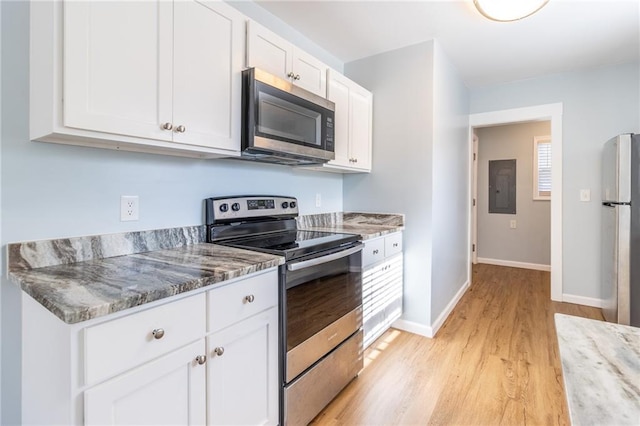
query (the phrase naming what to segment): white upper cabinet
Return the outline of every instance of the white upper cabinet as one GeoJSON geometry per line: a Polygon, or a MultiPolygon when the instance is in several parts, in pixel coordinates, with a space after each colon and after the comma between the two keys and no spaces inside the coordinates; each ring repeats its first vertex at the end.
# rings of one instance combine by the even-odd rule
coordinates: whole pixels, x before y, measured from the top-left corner
{"type": "Polygon", "coordinates": [[[162,130],[160,125],[162,117],[171,114],[170,98],[172,89],[171,54],[159,43],[164,37],[171,40],[172,22],[172,4],[165,2],[133,2],[129,3],[77,1],[64,3],[64,27],[63,90],[64,106],[63,121],[65,126],[82,129],[171,141],[171,134],[162,130]],[[169,100],[169,106],[161,100],[169,100]]]}
{"type": "Polygon", "coordinates": [[[243,67],[245,39],[245,17],[222,1],[159,1],[138,2],[112,1],[34,2],[31,9],[31,139],[121,149],[207,157],[240,155],[240,135],[241,72],[243,67]]]}
{"type": "Polygon", "coordinates": [[[328,83],[327,98],[335,103],[335,159],[314,169],[319,170],[339,172],[371,172],[372,134],[372,114],[373,98],[371,93],[343,75],[333,70],[328,70],[328,83]]]}
{"type": "Polygon", "coordinates": [[[320,96],[326,97],[326,74],[328,67],[322,62],[298,48],[288,41],[253,21],[247,21],[247,67],[254,67],[262,69],[282,79],[289,80],[294,84],[320,96]]]}

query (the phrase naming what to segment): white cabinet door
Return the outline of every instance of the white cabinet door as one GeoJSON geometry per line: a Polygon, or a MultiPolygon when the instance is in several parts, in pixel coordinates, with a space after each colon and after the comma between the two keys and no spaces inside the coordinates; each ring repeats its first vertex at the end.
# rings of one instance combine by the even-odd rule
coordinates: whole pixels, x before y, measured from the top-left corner
{"type": "Polygon", "coordinates": [[[253,21],[247,21],[247,67],[255,67],[261,69],[282,79],[288,80],[292,67],[292,45],[287,41],[280,37],[253,21]]]}
{"type": "Polygon", "coordinates": [[[371,170],[372,129],[372,93],[356,85],[351,88],[350,95],[349,113],[350,135],[350,157],[353,158],[353,166],[358,169],[371,170]]]}
{"type": "Polygon", "coordinates": [[[329,164],[347,167],[351,165],[349,153],[349,81],[342,75],[330,70],[329,73],[329,81],[328,85],[327,98],[335,103],[335,132],[334,136],[335,144],[335,159],[330,161],[329,164]]]}
{"type": "Polygon", "coordinates": [[[327,98],[335,103],[335,159],[322,166],[321,170],[349,172],[371,172],[372,130],[372,116],[373,98],[372,93],[360,86],[343,75],[333,70],[328,70],[327,98]]]}
{"type": "Polygon", "coordinates": [[[207,338],[208,359],[207,364],[208,375],[207,380],[209,405],[208,414],[208,425],[276,425],[278,421],[278,395],[279,391],[278,368],[278,308],[274,307],[213,334],[207,338]]]}
{"type": "Polygon", "coordinates": [[[303,88],[324,98],[327,96],[326,79],[328,68],[324,63],[300,49],[293,47],[293,58],[292,71],[295,76],[294,84],[303,88]]]}
{"type": "Polygon", "coordinates": [[[327,65],[295,46],[286,40],[253,21],[247,21],[247,67],[256,67],[314,93],[324,98],[327,94],[326,81],[327,65]]]}
{"type": "Polygon", "coordinates": [[[240,150],[240,125],[241,75],[245,42],[244,37],[244,20],[241,14],[223,2],[211,1],[198,2],[194,1],[175,1],[174,6],[174,72],[173,111],[174,141],[178,142],[223,149],[240,150]]]}
{"type": "Polygon", "coordinates": [[[201,425],[205,423],[206,411],[206,383],[205,366],[195,361],[195,357],[206,354],[204,340],[200,340],[154,361],[85,391],[84,395],[85,407],[85,425],[201,425]]]}
{"type": "Polygon", "coordinates": [[[67,127],[170,141],[172,133],[161,129],[161,123],[171,120],[172,64],[172,3],[164,1],[127,2],[123,1],[105,2],[69,1],[64,3],[63,93],[64,103],[63,121],[67,127]]]}

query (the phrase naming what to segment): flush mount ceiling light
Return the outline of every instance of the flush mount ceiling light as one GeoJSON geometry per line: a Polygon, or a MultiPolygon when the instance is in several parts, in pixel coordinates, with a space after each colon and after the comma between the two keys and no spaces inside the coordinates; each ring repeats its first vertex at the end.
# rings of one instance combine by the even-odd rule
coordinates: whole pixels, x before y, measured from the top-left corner
{"type": "Polygon", "coordinates": [[[529,16],[535,13],[547,4],[549,0],[473,0],[474,4],[480,13],[489,19],[496,21],[506,22],[519,20],[529,16]]]}

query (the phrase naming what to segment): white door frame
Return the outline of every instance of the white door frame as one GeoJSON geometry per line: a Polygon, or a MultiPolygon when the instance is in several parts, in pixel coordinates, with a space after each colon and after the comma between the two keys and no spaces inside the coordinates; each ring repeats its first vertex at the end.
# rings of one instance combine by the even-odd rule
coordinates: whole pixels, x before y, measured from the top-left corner
{"type": "Polygon", "coordinates": [[[477,172],[478,168],[478,137],[473,132],[473,128],[471,128],[472,138],[472,175],[471,173],[472,179],[471,189],[472,197],[472,224],[471,228],[472,232],[472,264],[477,264],[477,255],[478,251],[477,236],[477,192],[478,188],[477,181],[478,176],[477,172]]]}
{"type": "MultiPolygon", "coordinates": [[[[562,125],[563,103],[555,103],[535,106],[473,114],[469,115],[469,135],[468,144],[471,168],[470,173],[469,189],[470,199],[474,196],[473,186],[474,172],[473,152],[474,146],[473,129],[477,127],[484,127],[532,121],[549,120],[551,124],[552,154],[552,180],[551,203],[551,299],[555,301],[562,301],[563,295],[563,289],[562,280],[563,276],[562,239],[562,125]]],[[[469,213],[469,242],[470,258],[474,260],[474,255],[471,251],[472,244],[476,242],[474,233],[477,232],[473,220],[473,199],[471,199],[469,213]]],[[[469,262],[469,277],[471,277],[471,262],[469,262]]]]}

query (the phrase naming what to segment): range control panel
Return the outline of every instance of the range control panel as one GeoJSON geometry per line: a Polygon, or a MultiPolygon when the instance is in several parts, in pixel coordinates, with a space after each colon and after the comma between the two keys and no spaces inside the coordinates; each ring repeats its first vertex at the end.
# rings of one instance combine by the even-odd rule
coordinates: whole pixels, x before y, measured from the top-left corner
{"type": "Polygon", "coordinates": [[[297,199],[293,197],[279,196],[237,196],[233,197],[216,197],[205,199],[206,221],[207,226],[215,223],[240,221],[272,217],[294,217],[298,215],[298,206],[297,199]]]}

